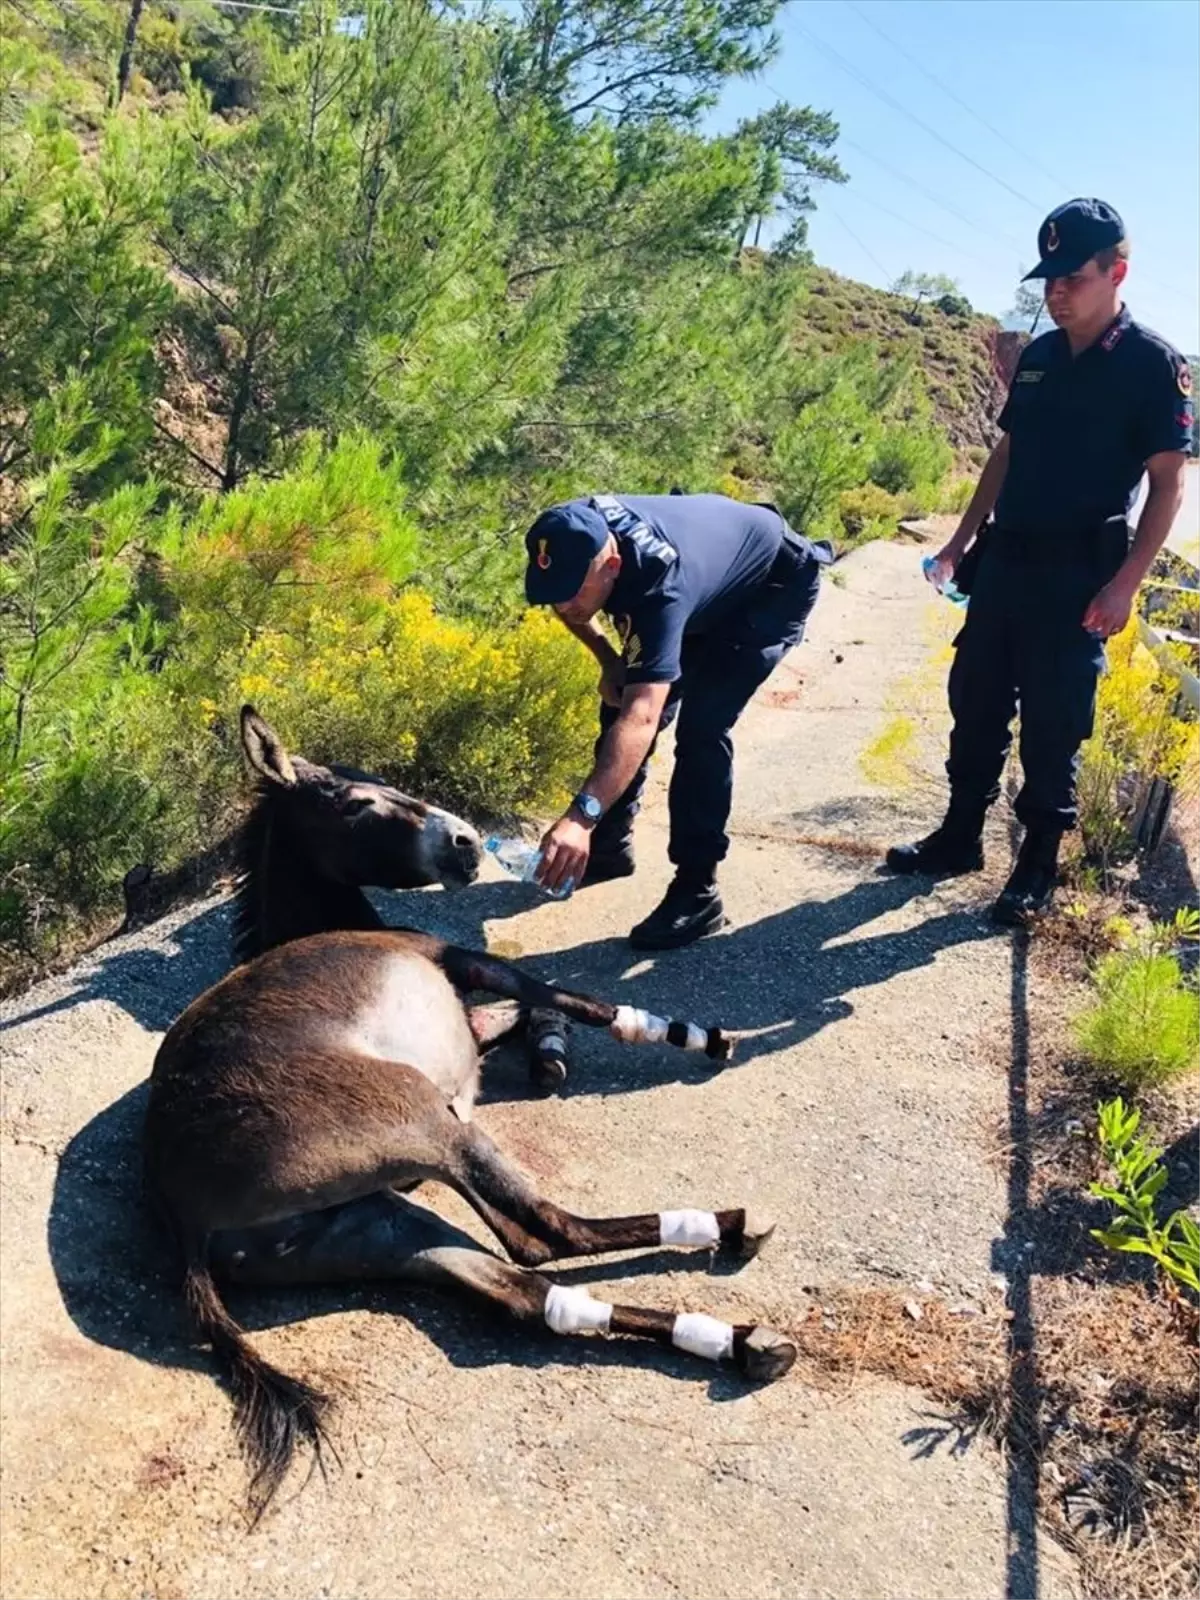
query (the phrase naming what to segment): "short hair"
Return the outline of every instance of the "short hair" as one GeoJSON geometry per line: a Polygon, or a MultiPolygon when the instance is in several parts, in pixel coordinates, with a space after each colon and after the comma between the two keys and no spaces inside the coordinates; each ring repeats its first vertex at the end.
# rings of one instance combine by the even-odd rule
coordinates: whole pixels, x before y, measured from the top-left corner
{"type": "Polygon", "coordinates": [[[1108,272],[1120,260],[1128,261],[1130,253],[1130,246],[1128,238],[1123,238],[1115,244],[1097,252],[1094,258],[1100,272],[1108,272]]]}

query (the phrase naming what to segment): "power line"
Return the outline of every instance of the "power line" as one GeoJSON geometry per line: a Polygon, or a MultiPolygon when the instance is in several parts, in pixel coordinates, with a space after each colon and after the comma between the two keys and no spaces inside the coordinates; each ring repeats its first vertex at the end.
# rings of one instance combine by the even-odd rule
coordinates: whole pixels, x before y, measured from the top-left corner
{"type": "Polygon", "coordinates": [[[899,181],[906,184],[956,218],[978,234],[988,234],[997,241],[1022,253],[1028,249],[1028,245],[1021,245],[1011,237],[976,221],[922,183],[886,161],[882,157],[842,135],[842,142],[881,167],[899,181]]]}
{"type": "Polygon", "coordinates": [[[883,264],[832,205],[827,205],[828,211],[883,275],[885,282],[889,284],[894,281],[894,276],[883,264]]]}
{"type": "MultiPolygon", "coordinates": [[[[1070,186],[1062,179],[1049,171],[1040,161],[1018,146],[1001,130],[997,128],[984,117],[967,101],[957,94],[957,92],[922,64],[918,58],[914,56],[895,40],[870,17],[855,0],[844,0],[848,7],[888,45],[914,66],[928,79],[971,115],[995,137],[1005,144],[1019,156],[1055,184],[1056,188],[1061,192],[1066,192],[1070,186]]],[[[1176,297],[1183,301],[1189,298],[1181,288],[1156,277],[1143,273],[1143,280],[1176,297]]],[[[990,174],[998,183],[1003,181],[990,174]]],[[[943,204],[934,197],[936,203],[943,204]]],[[[913,115],[906,111],[905,115],[913,115]]],[[[1009,190],[1016,195],[1015,190],[1009,190]]]]}
{"type": "MultiPolygon", "coordinates": [[[[1026,256],[1029,252],[1028,245],[1017,242],[1013,237],[999,232],[993,227],[985,227],[967,216],[955,206],[909,175],[892,166],[881,157],[843,135],[839,135],[840,141],[848,148],[854,149],[889,172],[896,178],[962,221],[977,234],[985,234],[1009,249],[1017,251],[1019,256],[1026,256]]],[[[1032,200],[1019,194],[956,147],[891,97],[864,78],[834,50],[803,27],[798,30],[825,51],[853,77],[934,137],[968,162],[1007,188],[1033,210],[1039,209],[1032,200]]],[[[1141,279],[1178,300],[1182,304],[1186,303],[1190,306],[1192,301],[1181,289],[1149,273],[1141,272],[1141,279]]],[[[762,81],[775,95],[778,102],[787,102],[787,98],[772,81],[763,77],[762,81]]],[[[879,204],[868,199],[868,203],[879,204]]],[[[974,256],[978,261],[984,258],[974,256]]],[[[868,198],[860,194],[858,198],[868,198]]]]}
{"type": "Polygon", "coordinates": [[[944,247],[986,266],[995,264],[986,257],[943,238],[937,234],[877,201],[872,197],[850,188],[846,194],[873,207],[886,215],[944,247]]]}
{"type": "Polygon", "coordinates": [[[914,56],[888,34],[853,0],[845,0],[851,10],[893,49],[913,65],[926,77],[978,121],[989,132],[1054,183],[1057,189],[1064,191],[1068,186],[1058,177],[1047,169],[1037,160],[1019,147],[1003,132],[995,127],[953,89],[928,69],[914,56]]]}
{"type": "Polygon", "coordinates": [[[969,155],[864,75],[839,52],[802,25],[797,24],[798,31],[851,77],[893,109],[910,120],[947,149],[1033,210],[1040,210],[1038,204],[969,155]]]}

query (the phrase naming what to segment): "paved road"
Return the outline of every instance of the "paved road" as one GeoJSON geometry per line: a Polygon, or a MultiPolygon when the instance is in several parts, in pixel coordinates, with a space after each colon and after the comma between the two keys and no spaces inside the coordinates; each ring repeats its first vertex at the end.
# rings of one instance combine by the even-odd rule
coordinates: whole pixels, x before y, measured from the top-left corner
{"type": "MultiPolygon", "coordinates": [[[[340,1473],[291,1491],[250,1537],[236,1516],[244,1482],[223,1395],[204,1352],[191,1349],[140,1222],[133,1147],[143,1083],[164,1027],[225,965],[228,906],[215,899],[104,947],[92,959],[0,1008],[4,1072],[2,1198],[3,1593],[7,1597],[508,1596],[999,1597],[1071,1592],[1070,1563],[1032,1531],[992,1446],[922,1449],[939,1426],[924,1395],[862,1377],[837,1397],[817,1389],[801,1365],[782,1383],[757,1393],[684,1357],[628,1345],[525,1337],[431,1291],[241,1297],[236,1307],[262,1349],[288,1368],[341,1387],[340,1473]]],[[[927,893],[877,874],[877,852],[939,811],[944,654],[954,617],[922,581],[914,547],[877,544],[849,558],[823,592],[808,641],[766,687],[740,727],[735,841],[724,879],[735,926],[692,950],[637,960],[623,938],[666,883],[662,762],[639,830],[640,874],[556,905],[507,880],[395,899],[395,916],[480,940],[577,985],[658,1010],[756,1030],[733,1067],[714,1077],[675,1051],[623,1049],[603,1035],[580,1035],[568,1094],[529,1102],[517,1064],[497,1064],[479,1119],[553,1196],[586,1213],[745,1203],[776,1215],[779,1233],[763,1257],[735,1276],[662,1255],[563,1271],[606,1295],[788,1325],[807,1309],[806,1286],[877,1282],[979,1301],[1006,1260],[1004,1179],[989,1155],[1005,1110],[1011,947],[979,914],[1007,861],[999,849],[991,882],[927,893]],[[905,706],[929,777],[899,808],[857,759],[895,720],[905,706]]]]}

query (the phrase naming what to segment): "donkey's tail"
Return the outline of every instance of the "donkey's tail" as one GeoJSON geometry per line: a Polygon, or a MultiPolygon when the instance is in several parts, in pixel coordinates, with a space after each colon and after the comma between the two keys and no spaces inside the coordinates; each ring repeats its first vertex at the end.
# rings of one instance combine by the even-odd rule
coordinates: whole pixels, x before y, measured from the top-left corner
{"type": "Polygon", "coordinates": [[[322,1448],[327,1442],[323,1421],[330,1404],[328,1396],[270,1365],[250,1346],[243,1331],[224,1307],[209,1269],[202,1261],[191,1260],[186,1269],[183,1292],[191,1316],[227,1370],[234,1403],[236,1427],[252,1473],[249,1501],[253,1522],[257,1522],[280,1487],[301,1441],[312,1445],[316,1465],[324,1471],[322,1448]]]}

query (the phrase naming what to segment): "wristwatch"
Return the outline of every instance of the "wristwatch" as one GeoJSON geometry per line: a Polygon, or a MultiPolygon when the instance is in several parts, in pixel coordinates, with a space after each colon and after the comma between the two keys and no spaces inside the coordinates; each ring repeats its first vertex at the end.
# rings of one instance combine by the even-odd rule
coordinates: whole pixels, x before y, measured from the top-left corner
{"type": "Polygon", "coordinates": [[[582,790],[574,798],[571,803],[572,808],[578,812],[588,827],[594,827],[603,814],[603,805],[596,797],[582,790]]]}

